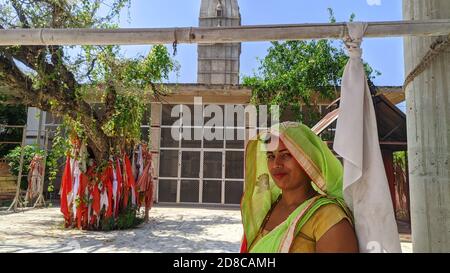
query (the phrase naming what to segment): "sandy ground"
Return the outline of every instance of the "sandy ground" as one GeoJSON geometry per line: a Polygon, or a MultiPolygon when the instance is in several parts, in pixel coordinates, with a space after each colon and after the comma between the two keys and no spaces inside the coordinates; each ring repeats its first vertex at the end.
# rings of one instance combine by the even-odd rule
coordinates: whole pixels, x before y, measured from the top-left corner
{"type": "MultiPolygon", "coordinates": [[[[239,252],[240,241],[242,234],[242,229],[239,209],[176,207],[157,206],[151,209],[149,222],[142,224],[135,229],[109,232],[103,232],[72,230],[63,229],[63,223],[59,208],[31,209],[16,213],[9,213],[0,210],[0,252],[135,252],[190,253],[194,252],[215,253],[239,252]]],[[[403,242],[402,246],[403,252],[412,252],[411,243],[403,242]]]]}

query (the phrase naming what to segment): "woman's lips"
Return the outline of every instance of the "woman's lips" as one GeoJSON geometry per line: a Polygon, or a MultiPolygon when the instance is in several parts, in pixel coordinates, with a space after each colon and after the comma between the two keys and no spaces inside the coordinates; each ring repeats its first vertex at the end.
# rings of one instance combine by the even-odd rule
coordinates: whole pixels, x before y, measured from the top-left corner
{"type": "Polygon", "coordinates": [[[285,173],[280,173],[272,175],[277,179],[281,179],[287,174],[285,173]]]}

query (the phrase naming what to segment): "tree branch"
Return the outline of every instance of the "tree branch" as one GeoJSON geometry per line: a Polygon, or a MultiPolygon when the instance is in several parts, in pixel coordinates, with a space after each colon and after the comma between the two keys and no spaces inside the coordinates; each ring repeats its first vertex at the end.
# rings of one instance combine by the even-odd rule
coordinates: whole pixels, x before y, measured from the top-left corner
{"type": "Polygon", "coordinates": [[[59,46],[50,46],[49,49],[51,53],[51,59],[54,66],[50,65],[46,68],[51,70],[55,73],[56,71],[61,78],[64,82],[66,86],[60,89],[72,99],[75,99],[75,91],[78,87],[78,84],[75,79],[74,75],[66,66],[63,61],[64,55],[63,48],[59,46]]]}
{"type": "Polygon", "coordinates": [[[19,19],[22,25],[22,28],[30,28],[29,22],[28,21],[25,15],[25,13],[22,9],[21,7],[16,0],[11,0],[11,3],[16,12],[19,19]]]}
{"type": "Polygon", "coordinates": [[[15,91],[19,92],[20,96],[15,95],[15,97],[21,97],[22,102],[28,106],[34,106],[46,111],[63,115],[66,114],[74,120],[80,120],[85,130],[87,136],[93,145],[92,149],[97,160],[106,160],[109,149],[110,141],[103,131],[100,124],[96,120],[96,115],[93,111],[91,106],[82,99],[72,100],[60,92],[55,92],[52,86],[38,90],[34,90],[32,86],[32,80],[21,72],[17,67],[13,60],[4,56],[0,55],[0,74],[4,76],[4,84],[15,91]],[[58,101],[57,105],[51,105],[50,102],[52,99],[58,101]]]}
{"type": "Polygon", "coordinates": [[[116,89],[111,81],[110,80],[107,84],[106,91],[106,95],[104,103],[105,103],[105,112],[101,118],[100,121],[101,126],[105,125],[112,117],[116,111],[115,106],[115,101],[117,97],[117,93],[116,89]]]}

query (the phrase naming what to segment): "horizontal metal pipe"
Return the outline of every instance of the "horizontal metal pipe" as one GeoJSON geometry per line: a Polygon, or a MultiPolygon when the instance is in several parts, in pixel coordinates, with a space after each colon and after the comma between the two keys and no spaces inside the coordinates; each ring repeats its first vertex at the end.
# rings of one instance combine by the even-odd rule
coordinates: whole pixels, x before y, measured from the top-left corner
{"type": "MultiPolygon", "coordinates": [[[[15,45],[128,45],[151,44],[170,44],[176,41],[178,43],[195,43],[202,44],[247,42],[289,40],[322,39],[342,39],[347,33],[346,23],[329,23],[325,24],[268,25],[241,26],[227,27],[207,27],[157,28],[89,29],[12,29],[0,30],[0,46],[15,45]]],[[[369,22],[365,37],[437,36],[450,34],[450,20],[405,21],[369,22]]]]}

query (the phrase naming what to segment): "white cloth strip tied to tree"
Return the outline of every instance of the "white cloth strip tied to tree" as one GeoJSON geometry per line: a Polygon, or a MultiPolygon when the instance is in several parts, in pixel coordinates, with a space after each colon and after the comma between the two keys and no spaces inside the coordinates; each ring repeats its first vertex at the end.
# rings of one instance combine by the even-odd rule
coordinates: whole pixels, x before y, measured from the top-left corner
{"type": "Polygon", "coordinates": [[[26,196],[26,200],[32,200],[32,199],[37,197],[41,191],[41,189],[43,186],[43,156],[39,155],[35,155],[32,160],[30,164],[30,169],[28,175],[28,186],[26,196]]]}
{"type": "Polygon", "coordinates": [[[340,104],[333,149],[343,158],[344,170],[343,186],[344,190],[344,199],[353,212],[355,221],[355,228],[359,243],[360,252],[401,252],[400,242],[386,175],[382,159],[379,143],[375,112],[361,57],[363,52],[360,47],[364,33],[367,27],[367,23],[348,23],[349,38],[344,40],[350,57],[343,74],[340,104]]]}

